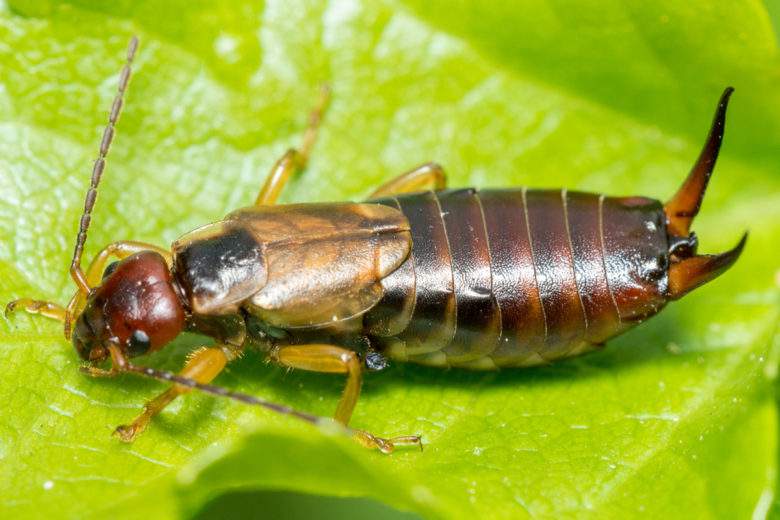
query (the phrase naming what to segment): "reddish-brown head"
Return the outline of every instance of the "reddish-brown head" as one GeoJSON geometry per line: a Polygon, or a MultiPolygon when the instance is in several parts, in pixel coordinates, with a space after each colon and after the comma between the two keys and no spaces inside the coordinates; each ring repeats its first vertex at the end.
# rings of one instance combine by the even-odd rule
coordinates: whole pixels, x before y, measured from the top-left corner
{"type": "Polygon", "coordinates": [[[72,336],[73,343],[81,358],[92,361],[100,361],[108,356],[106,345],[109,341],[119,346],[127,356],[131,357],[157,350],[172,340],[183,330],[185,323],[185,312],[176,290],[168,267],[162,256],[155,252],[144,251],[108,266],[101,285],[91,291],[84,310],[78,318],[72,336]]]}

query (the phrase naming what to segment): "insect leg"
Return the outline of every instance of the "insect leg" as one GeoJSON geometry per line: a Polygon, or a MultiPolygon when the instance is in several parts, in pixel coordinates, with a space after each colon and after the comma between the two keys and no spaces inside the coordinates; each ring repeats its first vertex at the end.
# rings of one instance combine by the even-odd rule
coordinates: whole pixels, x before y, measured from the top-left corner
{"type": "MultiPolygon", "coordinates": [[[[360,394],[362,382],[362,363],[355,352],[337,346],[324,344],[310,344],[308,345],[295,345],[281,347],[271,355],[274,360],[284,366],[317,372],[347,374],[347,381],[341,398],[334,416],[335,420],[347,426],[360,394]]],[[[395,445],[413,445],[422,446],[420,436],[405,436],[388,439],[380,438],[361,430],[352,430],[353,438],[362,445],[369,448],[376,448],[386,453],[392,452],[395,445]]]]}
{"type": "MultiPolygon", "coordinates": [[[[242,403],[261,407],[285,415],[292,416],[314,425],[320,425],[329,421],[328,419],[310,414],[254,396],[229,390],[225,388],[203,383],[182,375],[177,375],[171,372],[147,367],[133,365],[124,356],[118,346],[109,342],[107,347],[111,355],[112,367],[109,371],[90,366],[84,366],[80,369],[87,374],[100,377],[108,377],[128,372],[165,382],[171,382],[186,389],[196,389],[202,392],[217,396],[229,398],[242,403]]],[[[345,427],[348,433],[359,443],[365,447],[379,450],[385,453],[391,453],[396,445],[417,445],[422,448],[419,436],[406,436],[387,439],[380,438],[366,432],[345,427]]]]}
{"type": "MultiPolygon", "coordinates": [[[[181,377],[190,379],[203,384],[211,382],[224,368],[228,362],[237,357],[236,353],[228,347],[222,346],[203,348],[194,352],[180,373],[181,377]]],[[[169,404],[180,395],[190,392],[190,387],[175,384],[167,390],[145,404],[143,412],[130,424],[120,425],[115,429],[114,434],[125,442],[132,442],[136,436],[144,431],[154,416],[158,414],[169,404]]]]}
{"type": "Polygon", "coordinates": [[[330,96],[330,90],[328,86],[321,87],[320,98],[315,108],[311,113],[309,121],[300,150],[291,148],[279,159],[270,172],[256,199],[255,205],[271,205],[275,203],[284,187],[294,172],[303,170],[307,163],[312,148],[315,142],[322,117],[330,96]]]}
{"type": "Polygon", "coordinates": [[[17,310],[21,310],[30,314],[34,314],[57,320],[64,324],[64,331],[66,339],[70,341],[70,334],[72,321],[74,316],[71,311],[71,306],[78,300],[85,300],[86,296],[79,289],[71,300],[70,304],[65,308],[56,303],[52,302],[27,298],[21,298],[11,301],[6,305],[4,313],[6,317],[17,310]]]}
{"type": "MultiPolygon", "coordinates": [[[[21,298],[8,303],[5,308],[6,316],[20,309],[31,314],[37,314],[66,323],[65,337],[70,340],[70,317],[78,315],[86,300],[86,295],[81,291],[77,291],[66,308],[55,303],[29,298],[21,298]]],[[[107,262],[113,256],[120,260],[140,251],[149,250],[157,251],[170,263],[171,253],[151,244],[145,244],[141,242],[123,241],[110,244],[103,248],[92,261],[87,270],[86,279],[90,287],[94,287],[100,284],[100,280],[107,262]]]]}
{"type": "Polygon", "coordinates": [[[153,251],[158,253],[165,259],[167,264],[170,266],[172,262],[171,252],[167,250],[152,244],[134,241],[117,241],[109,244],[105,247],[94,257],[87,270],[86,277],[92,288],[99,285],[106,265],[111,258],[115,258],[121,260],[139,252],[146,251],[153,251]]]}
{"type": "MultiPolygon", "coordinates": [[[[6,316],[17,310],[22,310],[28,313],[41,315],[45,317],[55,319],[64,323],[64,331],[66,339],[70,339],[72,320],[81,312],[86,301],[86,294],[78,289],[65,309],[56,303],[28,298],[21,298],[8,303],[5,309],[6,316]]],[[[91,288],[99,285],[106,265],[112,257],[120,260],[138,252],[148,250],[155,251],[162,255],[170,266],[171,260],[171,253],[155,245],[132,241],[119,241],[108,245],[96,255],[88,267],[85,278],[91,288]]]]}
{"type": "Polygon", "coordinates": [[[378,449],[384,453],[392,453],[397,446],[418,446],[422,451],[422,444],[420,436],[416,435],[395,437],[388,439],[377,437],[370,433],[362,430],[352,430],[352,435],[353,439],[366,448],[373,449],[378,449]]]}
{"type": "Polygon", "coordinates": [[[431,162],[420,166],[397,177],[389,181],[378,188],[369,196],[369,199],[428,190],[440,190],[446,188],[446,175],[442,167],[435,163],[431,162]]]}
{"type": "Polygon", "coordinates": [[[63,322],[66,320],[66,310],[58,304],[51,302],[38,300],[34,300],[29,298],[21,298],[10,302],[6,305],[5,312],[6,317],[17,310],[22,310],[30,314],[36,314],[63,322]]]}
{"type": "MultiPolygon", "coordinates": [[[[64,323],[65,339],[70,339],[71,326],[74,319],[83,309],[88,296],[81,291],[76,291],[65,309],[56,303],[28,298],[21,298],[8,303],[5,308],[5,316],[20,309],[31,314],[38,314],[64,323]]],[[[171,252],[151,244],[126,240],[109,244],[98,253],[89,265],[85,277],[90,287],[97,287],[100,283],[106,265],[111,258],[122,259],[141,251],[155,251],[161,255],[170,266],[171,260],[171,252]]]]}

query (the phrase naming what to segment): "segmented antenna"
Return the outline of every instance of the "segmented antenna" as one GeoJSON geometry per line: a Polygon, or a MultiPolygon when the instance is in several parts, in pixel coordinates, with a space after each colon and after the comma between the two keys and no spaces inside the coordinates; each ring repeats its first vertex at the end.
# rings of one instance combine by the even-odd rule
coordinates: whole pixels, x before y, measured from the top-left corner
{"type": "Polygon", "coordinates": [[[142,367],[129,364],[124,367],[124,370],[162,381],[175,383],[207,393],[223,397],[227,397],[246,404],[255,405],[286,415],[290,415],[298,418],[315,425],[322,424],[325,420],[321,417],[299,411],[287,406],[272,402],[250,395],[229,390],[225,388],[212,385],[199,383],[192,379],[180,376],[168,371],[160,370],[149,367],[142,367]]]}
{"type": "Polygon", "coordinates": [[[70,270],[70,274],[80,290],[85,294],[89,294],[90,288],[85,275],[81,267],[81,260],[91,218],[91,213],[97,197],[97,190],[105,165],[105,160],[114,135],[115,125],[119,117],[123,103],[123,97],[130,79],[132,62],[138,46],[138,38],[133,36],[128,45],[126,62],[121,72],[117,93],[113,101],[109,115],[108,122],[104,130],[100,145],[98,157],[95,162],[93,167],[90,186],[85,198],[84,209],[80,220],[80,224],[70,270]]]}

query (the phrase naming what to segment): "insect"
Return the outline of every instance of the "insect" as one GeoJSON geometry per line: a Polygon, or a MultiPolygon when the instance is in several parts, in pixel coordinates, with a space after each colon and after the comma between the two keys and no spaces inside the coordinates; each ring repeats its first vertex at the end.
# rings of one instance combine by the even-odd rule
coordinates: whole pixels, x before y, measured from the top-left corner
{"type": "MultiPolygon", "coordinates": [[[[723,92],[703,151],[677,193],[665,204],[645,197],[615,197],[562,190],[447,190],[442,168],[430,162],[379,187],[367,202],[274,205],[288,178],[306,165],[329,96],[325,90],[312,115],[300,150],[291,149],[274,165],[254,204],[180,237],[169,249],[125,240],[109,244],[83,270],[82,255],[99,186],[139,41],[132,39],[94,167],[69,272],[78,290],[65,308],[51,302],[22,298],[7,304],[7,313],[18,309],[58,320],[85,364],[83,373],[104,378],[128,371],[174,384],[147,404],[137,419],[114,430],[119,439],[131,442],[173,399],[195,389],[272,409],[316,424],[328,420],[248,395],[211,385],[212,380],[247,348],[259,348],[274,362],[289,368],[346,375],[346,384],[334,416],[346,428],[359,396],[364,372],[383,369],[390,361],[472,369],[490,369],[536,365],[588,352],[660,311],[668,303],[722,274],[736,261],[744,247],[746,234],[732,250],[716,255],[697,255],[697,237],[689,229],[699,209],[720,148],[731,87],[723,92]],[[186,329],[213,338],[215,345],[194,351],[179,374],[134,364],[130,359],[163,348],[186,329]],[[110,369],[99,365],[110,359],[110,369]]],[[[362,445],[390,453],[397,445],[422,445],[419,435],[384,438],[349,427],[348,432],[362,445]]]]}

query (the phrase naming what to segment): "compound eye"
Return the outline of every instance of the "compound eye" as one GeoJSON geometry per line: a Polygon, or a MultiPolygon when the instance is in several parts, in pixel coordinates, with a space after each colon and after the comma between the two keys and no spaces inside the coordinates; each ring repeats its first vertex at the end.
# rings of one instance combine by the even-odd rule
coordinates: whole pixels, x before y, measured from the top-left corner
{"type": "Polygon", "coordinates": [[[136,356],[141,355],[147,352],[151,346],[150,338],[143,330],[134,330],[130,337],[128,344],[128,353],[132,356],[136,356]]]}
{"type": "Polygon", "coordinates": [[[113,273],[116,269],[119,263],[118,261],[115,261],[111,263],[106,267],[102,276],[102,280],[104,280],[113,273]]]}

